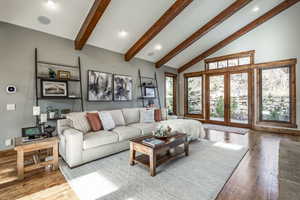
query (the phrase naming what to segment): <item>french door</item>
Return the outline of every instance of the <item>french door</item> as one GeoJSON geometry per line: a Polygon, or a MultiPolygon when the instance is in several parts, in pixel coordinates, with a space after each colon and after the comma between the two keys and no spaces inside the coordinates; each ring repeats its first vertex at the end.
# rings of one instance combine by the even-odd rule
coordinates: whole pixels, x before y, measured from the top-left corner
{"type": "Polygon", "coordinates": [[[253,86],[252,79],[252,72],[247,70],[248,71],[239,71],[219,73],[212,74],[208,74],[206,78],[206,121],[213,123],[227,125],[242,127],[250,127],[252,123],[252,110],[253,94],[252,90],[253,86]]]}

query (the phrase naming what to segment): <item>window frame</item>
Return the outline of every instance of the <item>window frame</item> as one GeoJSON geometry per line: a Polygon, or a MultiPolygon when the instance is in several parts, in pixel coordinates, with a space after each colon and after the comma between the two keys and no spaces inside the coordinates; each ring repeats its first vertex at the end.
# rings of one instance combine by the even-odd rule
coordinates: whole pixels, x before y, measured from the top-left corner
{"type": "Polygon", "coordinates": [[[191,72],[193,73],[188,73],[184,74],[184,115],[185,117],[196,118],[204,119],[204,84],[204,73],[202,72],[191,72]],[[202,112],[203,113],[198,114],[194,114],[188,113],[188,78],[192,78],[194,77],[201,77],[201,83],[202,81],[201,87],[202,85],[201,89],[202,93],[201,92],[202,100],[201,104],[202,112]]]}
{"type": "Polygon", "coordinates": [[[256,66],[256,72],[257,86],[256,84],[257,92],[257,103],[256,110],[257,108],[256,124],[258,125],[262,125],[275,126],[293,128],[297,128],[296,119],[296,70],[295,72],[297,62],[295,58],[290,60],[282,61],[278,61],[266,63],[258,64],[256,66]],[[283,121],[269,120],[263,120],[262,117],[262,70],[268,69],[285,68],[289,67],[289,77],[290,99],[290,116],[290,120],[287,122],[283,121]]]}
{"type": "Polygon", "coordinates": [[[164,98],[165,102],[165,107],[167,107],[167,97],[166,99],[167,89],[166,78],[168,77],[173,78],[173,113],[171,114],[176,115],[177,115],[177,74],[172,73],[168,72],[165,72],[164,84],[165,84],[164,98]]]}
{"type": "Polygon", "coordinates": [[[240,53],[231,54],[223,56],[206,59],[205,60],[205,71],[220,70],[224,69],[233,68],[241,66],[244,66],[253,65],[254,63],[255,50],[250,50],[252,51],[238,52],[240,53]],[[240,58],[244,58],[246,57],[250,57],[250,63],[248,64],[246,64],[240,65],[239,61],[240,63],[240,58]],[[238,63],[238,65],[234,66],[229,66],[229,60],[234,60],[232,59],[237,59],[238,63]],[[222,68],[219,68],[219,62],[223,62],[221,61],[227,61],[227,66],[222,68]],[[215,69],[209,69],[209,64],[211,63],[217,63],[217,68],[215,69]]]}

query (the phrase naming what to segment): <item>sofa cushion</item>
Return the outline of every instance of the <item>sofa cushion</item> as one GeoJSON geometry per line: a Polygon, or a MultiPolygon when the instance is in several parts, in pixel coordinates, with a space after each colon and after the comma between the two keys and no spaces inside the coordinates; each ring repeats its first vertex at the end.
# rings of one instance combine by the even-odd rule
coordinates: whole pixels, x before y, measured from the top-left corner
{"type": "Polygon", "coordinates": [[[113,132],[117,133],[119,137],[119,142],[127,140],[138,137],[142,135],[141,132],[141,130],[137,128],[133,127],[125,126],[122,126],[118,127],[114,129],[113,128],[113,132]]]}
{"type": "Polygon", "coordinates": [[[103,130],[103,127],[98,113],[87,113],[86,116],[90,125],[92,131],[95,131],[93,132],[103,130]]]}
{"type": "Polygon", "coordinates": [[[123,114],[126,124],[137,123],[139,122],[140,114],[139,108],[129,108],[125,109],[122,109],[123,114]]]}
{"type": "Polygon", "coordinates": [[[71,121],[71,127],[80,131],[84,133],[86,133],[90,131],[91,129],[90,125],[86,117],[86,112],[73,112],[75,113],[70,113],[65,117],[71,121]]]}
{"type": "Polygon", "coordinates": [[[140,123],[152,123],[156,122],[154,120],[154,109],[140,109],[140,123]]]}
{"type": "Polygon", "coordinates": [[[87,149],[96,147],[109,144],[116,143],[118,142],[118,136],[116,133],[109,131],[99,131],[97,132],[90,132],[84,135],[83,142],[83,149],[87,149]]]}
{"type": "Polygon", "coordinates": [[[133,127],[140,129],[142,131],[142,135],[152,135],[152,132],[156,130],[159,125],[159,123],[133,123],[135,124],[131,124],[128,126],[133,127]]]}
{"type": "Polygon", "coordinates": [[[124,126],[126,125],[125,120],[123,114],[121,110],[112,110],[110,111],[109,111],[117,127],[118,126],[124,126]]]}
{"type": "Polygon", "coordinates": [[[104,130],[110,130],[114,128],[116,127],[114,126],[116,126],[114,121],[109,111],[101,111],[100,113],[99,111],[99,116],[104,130]]]}

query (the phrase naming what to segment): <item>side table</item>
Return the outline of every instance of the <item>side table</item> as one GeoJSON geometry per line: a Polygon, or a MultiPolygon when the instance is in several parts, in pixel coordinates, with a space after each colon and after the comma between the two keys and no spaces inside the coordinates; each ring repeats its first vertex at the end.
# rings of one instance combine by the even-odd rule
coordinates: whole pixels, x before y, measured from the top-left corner
{"type": "Polygon", "coordinates": [[[56,137],[47,138],[28,142],[24,142],[22,137],[20,137],[15,139],[15,149],[17,152],[17,165],[18,179],[23,181],[24,177],[24,172],[30,171],[36,169],[48,166],[48,165],[52,165],[52,170],[57,170],[58,168],[58,138],[56,137]],[[35,164],[27,166],[24,165],[24,154],[28,152],[33,152],[43,150],[45,149],[52,149],[52,153],[53,159],[48,161],[41,161],[39,158],[35,164]]]}

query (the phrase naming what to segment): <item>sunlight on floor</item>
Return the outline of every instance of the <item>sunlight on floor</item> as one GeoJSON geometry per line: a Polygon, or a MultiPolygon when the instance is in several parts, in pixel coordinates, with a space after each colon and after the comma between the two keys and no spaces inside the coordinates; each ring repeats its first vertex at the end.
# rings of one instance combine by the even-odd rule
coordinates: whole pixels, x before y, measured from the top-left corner
{"type": "Polygon", "coordinates": [[[214,146],[226,149],[234,150],[238,151],[236,150],[240,150],[244,147],[243,146],[235,144],[225,143],[222,142],[218,142],[213,145],[214,146]]]}
{"type": "Polygon", "coordinates": [[[70,181],[70,183],[76,192],[80,199],[84,200],[87,199],[98,199],[116,191],[119,189],[115,184],[110,181],[105,177],[98,172],[95,172],[88,174],[77,178],[70,181]]]}

